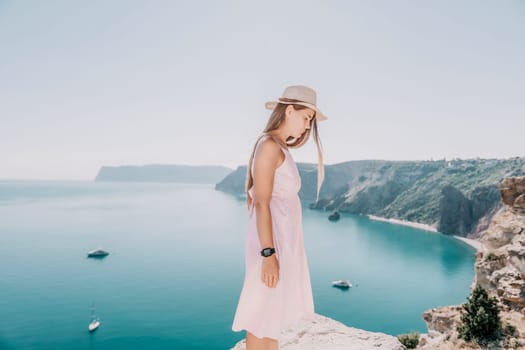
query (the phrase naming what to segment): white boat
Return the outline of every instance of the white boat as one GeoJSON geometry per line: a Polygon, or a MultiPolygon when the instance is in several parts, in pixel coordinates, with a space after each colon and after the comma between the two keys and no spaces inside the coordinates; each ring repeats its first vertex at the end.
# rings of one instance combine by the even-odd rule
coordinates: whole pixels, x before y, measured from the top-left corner
{"type": "Polygon", "coordinates": [[[110,254],[106,251],[100,248],[97,249],[94,249],[88,252],[87,255],[89,257],[104,257],[110,254]]]}
{"type": "Polygon", "coordinates": [[[335,287],[346,289],[352,287],[352,285],[349,280],[334,280],[336,281],[332,281],[332,286],[335,287]]]}
{"type": "Polygon", "coordinates": [[[99,318],[95,315],[94,304],[92,304],[91,311],[91,321],[88,327],[89,332],[93,332],[94,331],[99,327],[101,323],[99,318]]]}
{"type": "Polygon", "coordinates": [[[97,319],[92,321],[91,322],[88,327],[90,333],[91,332],[92,332],[97,329],[100,325],[100,321],[97,319]]]}

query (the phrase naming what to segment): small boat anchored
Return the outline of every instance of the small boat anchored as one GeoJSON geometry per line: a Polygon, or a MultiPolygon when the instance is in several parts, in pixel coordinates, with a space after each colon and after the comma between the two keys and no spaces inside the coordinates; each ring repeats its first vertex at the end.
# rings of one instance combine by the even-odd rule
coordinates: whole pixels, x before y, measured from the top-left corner
{"type": "Polygon", "coordinates": [[[347,289],[351,287],[352,287],[352,285],[349,280],[334,280],[336,281],[332,281],[332,286],[335,287],[342,289],[347,289]]]}
{"type": "Polygon", "coordinates": [[[94,249],[90,251],[87,253],[87,257],[92,257],[99,258],[106,257],[110,253],[100,248],[97,249],[94,249]]]}
{"type": "Polygon", "coordinates": [[[93,332],[94,331],[99,327],[101,323],[99,318],[95,315],[95,311],[94,304],[93,302],[91,309],[91,321],[88,327],[89,332],[93,332]]]}

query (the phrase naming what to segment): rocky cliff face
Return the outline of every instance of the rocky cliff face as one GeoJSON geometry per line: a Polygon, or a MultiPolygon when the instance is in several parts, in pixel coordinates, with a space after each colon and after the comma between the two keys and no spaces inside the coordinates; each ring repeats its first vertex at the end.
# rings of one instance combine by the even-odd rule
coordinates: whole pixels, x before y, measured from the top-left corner
{"type": "Polygon", "coordinates": [[[521,216],[525,215],[525,182],[522,177],[516,177],[514,178],[509,178],[504,180],[500,186],[502,200],[505,204],[509,206],[510,210],[514,213],[521,216]]]}
{"type": "Polygon", "coordinates": [[[495,216],[489,229],[481,236],[480,241],[487,247],[488,252],[480,253],[475,266],[477,283],[498,296],[508,309],[514,310],[525,314],[525,282],[523,278],[525,274],[525,177],[505,179],[500,186],[502,201],[506,206],[505,210],[495,216]]]}
{"type": "MultiPolygon", "coordinates": [[[[503,348],[525,348],[525,203],[525,176],[504,179],[499,186],[503,207],[496,213],[487,229],[480,234],[479,239],[485,248],[477,253],[475,265],[475,278],[472,288],[477,284],[483,286],[490,294],[498,299],[503,323],[512,325],[516,327],[517,333],[513,339],[505,344],[503,348]]],[[[465,342],[457,339],[456,329],[460,322],[461,306],[450,306],[426,311],[423,315],[430,333],[422,337],[422,343],[419,349],[453,349],[463,347],[465,342]]]]}
{"type": "Polygon", "coordinates": [[[457,235],[464,236],[470,233],[474,234],[486,229],[486,226],[476,227],[485,216],[489,216],[487,219],[491,218],[497,210],[501,208],[499,189],[496,185],[492,185],[475,187],[472,191],[469,198],[462,192],[452,185],[447,185],[443,187],[441,192],[439,224],[437,228],[439,232],[448,233],[453,233],[457,235]]]}

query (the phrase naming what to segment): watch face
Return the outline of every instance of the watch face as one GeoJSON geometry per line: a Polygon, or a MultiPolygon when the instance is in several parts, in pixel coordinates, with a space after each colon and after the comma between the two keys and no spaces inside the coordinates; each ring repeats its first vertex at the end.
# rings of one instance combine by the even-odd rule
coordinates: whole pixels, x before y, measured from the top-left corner
{"type": "Polygon", "coordinates": [[[264,248],[262,252],[263,256],[267,257],[268,256],[272,255],[273,251],[273,249],[271,248],[264,248]]]}

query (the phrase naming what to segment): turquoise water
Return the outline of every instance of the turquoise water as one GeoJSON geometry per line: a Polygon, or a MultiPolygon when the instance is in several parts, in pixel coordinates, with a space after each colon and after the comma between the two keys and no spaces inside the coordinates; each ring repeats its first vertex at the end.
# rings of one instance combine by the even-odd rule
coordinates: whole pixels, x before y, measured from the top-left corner
{"type": "MultiPolygon", "coordinates": [[[[214,190],[212,185],[27,181],[0,181],[0,349],[228,349],[244,336],[243,332],[235,333],[230,328],[241,287],[244,271],[244,236],[247,225],[245,203],[231,196],[214,190]],[[103,324],[92,335],[87,331],[92,301],[103,324]],[[110,251],[111,255],[101,260],[86,259],[86,252],[100,246],[110,251]]],[[[371,220],[360,216],[343,216],[336,224],[327,220],[327,213],[309,210],[306,202],[303,211],[306,250],[309,261],[316,312],[333,318],[350,326],[396,335],[414,330],[426,332],[422,311],[436,306],[462,303],[466,300],[473,277],[474,249],[447,236],[371,220]],[[345,292],[331,287],[330,282],[335,279],[348,279],[358,285],[345,292]]]]}

